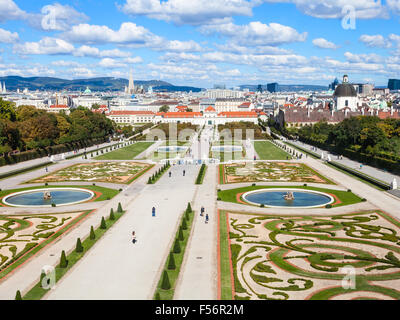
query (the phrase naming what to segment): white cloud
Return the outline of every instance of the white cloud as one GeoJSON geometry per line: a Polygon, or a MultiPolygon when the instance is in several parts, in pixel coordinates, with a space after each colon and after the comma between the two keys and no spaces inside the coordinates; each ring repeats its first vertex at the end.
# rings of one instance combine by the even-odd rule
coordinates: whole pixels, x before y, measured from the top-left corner
{"type": "Polygon", "coordinates": [[[381,63],[383,60],[384,59],[380,56],[376,54],[354,54],[349,52],[345,52],[344,55],[345,56],[347,61],[357,63],[381,63]]]}
{"type": "Polygon", "coordinates": [[[386,0],[387,5],[391,11],[392,11],[396,14],[400,14],[400,0],[386,0]]]}
{"type": "Polygon", "coordinates": [[[220,23],[230,21],[232,16],[251,16],[253,7],[260,4],[263,1],[255,0],[204,0],[189,1],[187,0],[168,0],[164,1],[158,0],[127,0],[122,7],[122,11],[127,14],[134,15],[144,15],[155,19],[182,24],[199,25],[220,23]]]}
{"type": "Polygon", "coordinates": [[[42,15],[41,23],[41,27],[43,30],[52,31],[50,30],[64,31],[70,29],[71,25],[77,24],[88,20],[88,17],[84,14],[77,11],[73,8],[67,5],[62,5],[58,3],[53,4],[44,6],[41,11],[42,15]]]}
{"type": "Polygon", "coordinates": [[[201,46],[193,40],[187,41],[171,40],[173,41],[167,41],[161,45],[159,49],[165,51],[188,52],[197,52],[202,50],[201,46]]]}
{"type": "Polygon", "coordinates": [[[141,57],[137,56],[138,57],[128,58],[123,59],[124,62],[130,64],[135,64],[142,63],[143,61],[143,59],[141,57]]]}
{"type": "Polygon", "coordinates": [[[18,41],[19,37],[18,33],[14,32],[13,33],[7,30],[1,29],[0,27],[0,43],[14,43],[18,41]]]}
{"type": "Polygon", "coordinates": [[[27,15],[27,13],[22,10],[11,0],[0,0],[0,22],[4,22],[8,20],[13,20],[24,19],[27,15]]]}
{"type": "Polygon", "coordinates": [[[236,25],[232,23],[229,23],[217,25],[209,25],[201,27],[200,31],[206,35],[217,33],[221,35],[229,37],[234,44],[241,46],[274,46],[287,43],[298,42],[302,42],[306,40],[307,36],[306,32],[300,34],[298,31],[293,28],[276,23],[264,24],[258,21],[248,23],[248,25],[236,25]]]}
{"type": "Polygon", "coordinates": [[[22,44],[18,44],[14,45],[14,52],[25,55],[41,55],[45,54],[48,55],[67,54],[71,54],[74,50],[74,46],[71,44],[61,39],[48,37],[46,37],[37,42],[26,42],[22,44]]]}
{"type": "Polygon", "coordinates": [[[314,46],[325,49],[337,49],[338,47],[337,45],[332,42],[329,41],[323,38],[319,38],[315,39],[311,42],[315,45],[314,46]]]}
{"type": "Polygon", "coordinates": [[[318,18],[335,19],[344,17],[347,13],[343,8],[350,6],[354,8],[357,20],[358,19],[388,18],[388,14],[387,9],[380,0],[355,0],[351,1],[347,0],[264,0],[267,2],[280,2],[293,3],[303,13],[318,18]]]}
{"type": "Polygon", "coordinates": [[[126,64],[111,58],[104,58],[99,62],[99,66],[105,68],[109,69],[120,68],[126,67],[126,64]]]}
{"type": "Polygon", "coordinates": [[[79,67],[83,66],[79,63],[75,61],[71,61],[60,60],[56,61],[51,62],[51,65],[59,67],[79,67]]]}
{"type": "Polygon", "coordinates": [[[63,34],[64,38],[72,42],[91,44],[104,44],[108,43],[123,44],[141,45],[144,46],[157,43],[162,41],[162,38],[155,35],[143,27],[130,22],[121,23],[120,29],[115,31],[106,26],[83,24],[76,25],[71,28],[71,30],[63,34]]]}
{"type": "Polygon", "coordinates": [[[103,51],[99,50],[98,48],[85,45],[82,46],[75,50],[74,55],[80,57],[88,57],[107,58],[105,57],[114,58],[118,58],[129,57],[131,54],[128,52],[122,51],[118,49],[103,50],[103,51]]]}
{"type": "Polygon", "coordinates": [[[383,48],[387,48],[391,47],[391,43],[386,40],[382,35],[365,35],[365,34],[361,36],[359,40],[364,43],[367,47],[371,47],[373,48],[378,47],[383,48]]]}

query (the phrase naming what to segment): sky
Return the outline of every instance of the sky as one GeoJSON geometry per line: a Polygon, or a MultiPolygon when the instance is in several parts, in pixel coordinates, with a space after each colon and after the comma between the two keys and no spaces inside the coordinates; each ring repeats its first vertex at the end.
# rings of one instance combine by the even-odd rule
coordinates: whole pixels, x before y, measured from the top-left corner
{"type": "Polygon", "coordinates": [[[245,84],[264,84],[272,82],[283,84],[312,84],[327,85],[337,77],[341,80],[344,74],[348,74],[351,82],[373,83],[377,86],[386,86],[389,78],[400,78],[400,0],[178,0],[68,0],[55,2],[47,0],[0,0],[0,76],[15,75],[27,77],[32,76],[47,76],[68,79],[103,77],[129,78],[131,68],[135,80],[164,80],[176,85],[185,85],[209,88],[216,84],[224,84],[229,87],[245,84]]]}

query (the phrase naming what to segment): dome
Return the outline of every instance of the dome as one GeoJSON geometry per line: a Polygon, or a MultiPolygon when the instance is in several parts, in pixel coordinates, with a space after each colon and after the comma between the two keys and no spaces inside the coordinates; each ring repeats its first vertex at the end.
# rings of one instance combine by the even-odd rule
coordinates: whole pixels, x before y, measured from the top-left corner
{"type": "Polygon", "coordinates": [[[334,95],[336,97],[357,97],[357,93],[356,90],[353,85],[352,85],[348,83],[344,83],[339,85],[338,85],[335,90],[334,95]]]}

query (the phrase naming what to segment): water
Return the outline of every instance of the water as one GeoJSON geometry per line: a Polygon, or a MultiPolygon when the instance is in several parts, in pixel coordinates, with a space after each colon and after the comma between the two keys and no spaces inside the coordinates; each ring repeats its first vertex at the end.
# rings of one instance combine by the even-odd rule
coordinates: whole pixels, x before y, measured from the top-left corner
{"type": "Polygon", "coordinates": [[[187,147],[175,146],[162,146],[164,147],[160,147],[156,150],[159,152],[177,152],[186,151],[187,149],[187,147]]]}
{"type": "Polygon", "coordinates": [[[245,196],[245,200],[254,203],[267,206],[278,207],[303,207],[318,206],[322,206],[331,202],[331,197],[320,194],[308,192],[296,191],[291,190],[294,196],[294,200],[285,200],[284,197],[288,190],[284,190],[282,191],[263,191],[255,193],[251,193],[245,196]]]}
{"type": "Polygon", "coordinates": [[[82,202],[88,200],[93,197],[91,193],[79,190],[61,190],[49,189],[51,190],[34,191],[13,196],[7,197],[6,202],[11,205],[32,206],[50,206],[53,202],[57,205],[65,204],[69,203],[82,202]],[[44,200],[43,197],[45,191],[50,191],[52,198],[49,200],[44,200]]]}
{"type": "Polygon", "coordinates": [[[240,146],[213,146],[211,149],[212,152],[240,152],[244,149],[240,146]]]}

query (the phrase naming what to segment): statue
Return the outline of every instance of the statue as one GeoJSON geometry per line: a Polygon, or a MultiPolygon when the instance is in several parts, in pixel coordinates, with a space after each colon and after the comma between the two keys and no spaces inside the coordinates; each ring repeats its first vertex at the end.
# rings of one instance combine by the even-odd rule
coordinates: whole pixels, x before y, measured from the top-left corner
{"type": "Polygon", "coordinates": [[[293,192],[287,192],[284,196],[284,200],[290,201],[294,200],[294,196],[293,192]]]}
{"type": "Polygon", "coordinates": [[[50,200],[52,197],[50,191],[45,191],[43,197],[44,200],[50,200]]]}
{"type": "Polygon", "coordinates": [[[391,184],[391,188],[392,190],[396,190],[397,188],[398,187],[396,178],[394,178],[391,184]]]}

